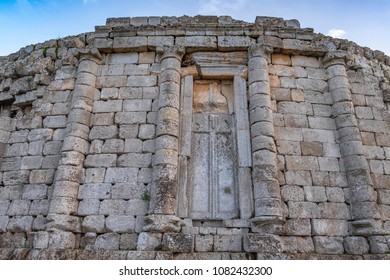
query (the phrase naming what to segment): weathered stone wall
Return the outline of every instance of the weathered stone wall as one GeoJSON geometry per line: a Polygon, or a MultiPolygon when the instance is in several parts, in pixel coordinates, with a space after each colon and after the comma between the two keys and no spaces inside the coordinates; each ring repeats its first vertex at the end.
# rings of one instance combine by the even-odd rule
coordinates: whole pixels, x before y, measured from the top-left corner
{"type": "Polygon", "coordinates": [[[255,23],[247,23],[227,17],[199,16],[193,17],[108,18],[106,26],[97,26],[95,32],[29,46],[0,60],[0,255],[2,259],[127,259],[383,259],[388,258],[390,243],[390,58],[381,52],[361,47],[349,41],[330,38],[299,27],[299,21],[257,16],[255,23]],[[192,164],[203,152],[216,169],[199,177],[192,164]],[[205,187],[218,186],[223,191],[195,192],[193,184],[206,180],[212,182],[205,187]],[[197,203],[215,209],[203,218],[190,212],[197,203]],[[210,96],[220,96],[217,102],[205,92],[194,99],[200,88],[194,86],[198,80],[210,86],[210,96]],[[206,146],[194,144],[195,132],[210,136],[206,146]],[[231,117],[228,121],[216,113],[222,106],[231,117]],[[231,174],[229,185],[224,186],[220,174],[231,174]],[[229,145],[223,136],[234,135],[229,145]],[[207,122],[202,119],[202,110],[206,110],[207,122]],[[216,206],[227,210],[219,213],[216,206]],[[223,154],[226,147],[233,151],[223,154]],[[236,198],[224,199],[231,194],[236,198]]]}

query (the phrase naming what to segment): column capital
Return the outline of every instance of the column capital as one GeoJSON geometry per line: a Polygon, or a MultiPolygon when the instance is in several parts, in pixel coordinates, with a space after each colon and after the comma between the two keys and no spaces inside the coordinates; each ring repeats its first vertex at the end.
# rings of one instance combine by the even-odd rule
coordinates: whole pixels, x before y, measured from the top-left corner
{"type": "Polygon", "coordinates": [[[336,65],[343,65],[349,68],[350,67],[354,65],[354,61],[351,54],[345,51],[332,51],[327,53],[326,53],[322,60],[322,62],[325,68],[328,68],[329,66],[336,65]]]}
{"type": "Polygon", "coordinates": [[[269,55],[273,52],[273,47],[269,45],[261,44],[251,44],[248,49],[249,57],[264,57],[268,59],[269,55]]]}
{"type": "Polygon", "coordinates": [[[173,45],[175,46],[160,46],[156,48],[156,52],[161,54],[161,60],[168,58],[175,58],[179,60],[180,62],[185,52],[185,47],[183,46],[173,45]]]}
{"type": "Polygon", "coordinates": [[[78,50],[77,57],[78,57],[80,61],[85,60],[91,60],[97,63],[100,63],[102,56],[100,52],[97,48],[88,48],[86,49],[82,49],[78,50]]]}

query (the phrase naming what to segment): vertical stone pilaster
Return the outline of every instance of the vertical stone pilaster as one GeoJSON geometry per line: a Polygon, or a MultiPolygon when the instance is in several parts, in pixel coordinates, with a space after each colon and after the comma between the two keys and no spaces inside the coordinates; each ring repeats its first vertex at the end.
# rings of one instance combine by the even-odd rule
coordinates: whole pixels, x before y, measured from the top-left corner
{"type": "Polygon", "coordinates": [[[164,49],[161,58],[160,88],[159,101],[159,107],[157,115],[156,148],[155,157],[153,163],[153,180],[149,213],[147,220],[149,224],[143,229],[149,231],[157,231],[161,232],[170,231],[178,231],[180,228],[176,225],[178,220],[176,216],[176,204],[178,188],[178,167],[179,131],[180,87],[180,75],[181,61],[184,54],[184,48],[179,46],[172,46],[164,49]]]}
{"type": "MultiPolygon", "coordinates": [[[[5,110],[5,108],[2,108],[3,111],[1,112],[0,119],[0,169],[1,169],[3,157],[6,149],[7,143],[11,133],[12,127],[12,119],[10,116],[10,110],[5,110]]],[[[7,105],[0,105],[5,107],[7,105]]]]}
{"type": "Polygon", "coordinates": [[[49,246],[53,248],[61,248],[59,249],[72,248],[75,246],[75,237],[74,233],[81,232],[80,221],[77,216],[78,199],[77,201],[78,192],[85,156],[88,152],[89,146],[89,136],[90,124],[95,90],[96,77],[98,73],[100,61],[100,54],[87,52],[81,55],[75,87],[73,93],[70,110],[67,121],[66,132],[61,152],[61,159],[55,175],[55,180],[53,192],[49,210],[47,230],[51,231],[49,246]]]}
{"type": "Polygon", "coordinates": [[[192,127],[193,94],[193,86],[194,80],[192,75],[182,77],[181,84],[180,125],[181,129],[180,133],[179,156],[179,174],[180,172],[179,180],[178,201],[179,201],[177,209],[179,217],[188,217],[189,198],[187,189],[189,177],[188,170],[188,161],[191,155],[192,127]]]}
{"type": "Polygon", "coordinates": [[[352,100],[349,82],[347,76],[347,67],[351,60],[351,56],[347,53],[342,51],[328,52],[322,61],[328,77],[328,84],[333,103],[332,108],[332,115],[336,122],[340,148],[344,164],[351,195],[351,213],[354,221],[352,223],[353,234],[358,235],[363,235],[375,233],[379,233],[381,227],[380,216],[376,200],[376,196],[370,174],[370,170],[366,159],[364,155],[363,146],[357,120],[355,116],[352,100]]]}
{"type": "Polygon", "coordinates": [[[255,210],[255,217],[253,220],[253,230],[268,233],[278,233],[280,229],[280,225],[283,221],[283,204],[281,200],[280,188],[278,180],[278,173],[276,147],[274,138],[273,115],[271,107],[271,96],[268,69],[268,65],[273,48],[266,45],[256,44],[249,47],[248,76],[249,85],[250,113],[250,120],[252,144],[252,162],[253,166],[252,173],[252,178],[254,190],[255,210]]]}
{"type": "Polygon", "coordinates": [[[238,178],[239,196],[240,218],[243,219],[248,219],[252,217],[254,208],[251,174],[252,159],[250,131],[247,96],[247,84],[244,78],[236,75],[233,80],[234,104],[235,112],[236,132],[238,164],[238,178]]]}

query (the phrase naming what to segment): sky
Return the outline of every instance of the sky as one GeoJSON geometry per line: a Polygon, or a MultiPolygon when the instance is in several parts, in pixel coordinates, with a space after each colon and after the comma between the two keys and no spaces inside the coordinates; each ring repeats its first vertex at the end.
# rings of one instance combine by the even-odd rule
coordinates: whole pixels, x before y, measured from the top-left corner
{"type": "Polygon", "coordinates": [[[362,46],[367,46],[374,50],[381,50],[390,56],[390,0],[384,0],[197,0],[56,0],[0,0],[0,56],[7,55],[14,52],[25,46],[63,37],[93,31],[96,25],[104,25],[108,17],[163,16],[180,16],[185,15],[192,16],[200,14],[207,15],[229,15],[236,19],[254,23],[257,15],[266,16],[281,17],[285,19],[298,19],[303,27],[312,27],[315,32],[353,41],[362,46]]]}

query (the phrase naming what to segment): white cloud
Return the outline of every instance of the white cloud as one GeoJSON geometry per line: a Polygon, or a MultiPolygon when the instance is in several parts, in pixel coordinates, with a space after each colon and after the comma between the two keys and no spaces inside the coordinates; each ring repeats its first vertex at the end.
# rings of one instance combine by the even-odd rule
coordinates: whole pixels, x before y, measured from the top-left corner
{"type": "Polygon", "coordinates": [[[247,1],[248,0],[227,0],[229,1],[223,0],[205,0],[201,2],[199,12],[201,14],[216,15],[231,14],[236,11],[242,9],[245,5],[247,1]]]}
{"type": "Polygon", "coordinates": [[[346,37],[347,32],[341,29],[332,29],[330,30],[329,30],[327,35],[332,37],[341,39],[345,39],[346,37]]]}

